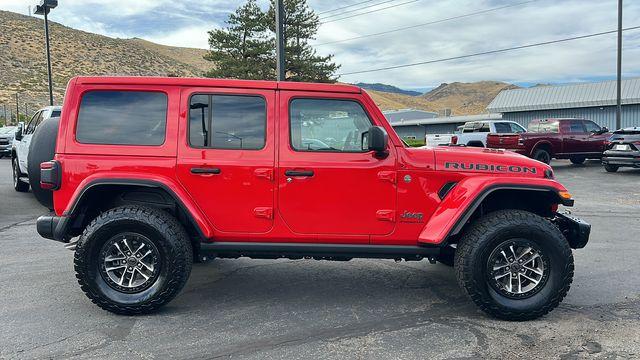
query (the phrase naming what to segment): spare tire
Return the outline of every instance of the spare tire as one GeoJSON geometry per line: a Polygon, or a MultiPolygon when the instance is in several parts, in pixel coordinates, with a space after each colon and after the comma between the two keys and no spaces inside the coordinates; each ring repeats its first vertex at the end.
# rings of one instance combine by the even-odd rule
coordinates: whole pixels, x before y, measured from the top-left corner
{"type": "Polygon", "coordinates": [[[41,188],[40,183],[40,164],[43,162],[52,161],[54,157],[59,124],[59,118],[49,118],[39,125],[33,135],[29,146],[29,150],[27,159],[28,165],[28,176],[32,191],[38,202],[50,210],[53,210],[53,194],[51,190],[41,188]]]}

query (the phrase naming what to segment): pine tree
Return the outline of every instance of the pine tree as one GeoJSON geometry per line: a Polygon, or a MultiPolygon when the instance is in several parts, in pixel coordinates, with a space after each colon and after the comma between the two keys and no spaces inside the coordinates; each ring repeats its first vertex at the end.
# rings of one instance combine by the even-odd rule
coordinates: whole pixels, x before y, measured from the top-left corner
{"type": "MultiPolygon", "coordinates": [[[[321,56],[309,45],[309,40],[315,40],[320,22],[317,14],[309,8],[305,0],[284,0],[285,65],[286,79],[292,81],[336,82],[335,72],[341,67],[332,62],[333,55],[321,56]]],[[[271,5],[267,14],[270,30],[275,33],[275,1],[271,0],[271,5]]],[[[274,59],[271,64],[276,64],[274,59]]]]}
{"type": "Polygon", "coordinates": [[[238,8],[228,19],[226,28],[209,31],[209,42],[211,50],[204,58],[214,63],[214,68],[204,76],[222,78],[255,79],[273,79],[274,75],[273,69],[275,65],[273,51],[275,44],[273,37],[269,32],[269,21],[264,13],[257,4],[255,0],[248,0],[246,4],[238,8]]]}

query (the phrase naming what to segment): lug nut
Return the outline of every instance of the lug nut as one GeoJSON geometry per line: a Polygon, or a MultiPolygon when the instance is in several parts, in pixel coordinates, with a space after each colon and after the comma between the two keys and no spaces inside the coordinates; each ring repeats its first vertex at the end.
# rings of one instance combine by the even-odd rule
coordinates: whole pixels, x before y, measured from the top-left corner
{"type": "Polygon", "coordinates": [[[128,269],[129,271],[133,270],[133,267],[129,267],[128,269]]]}

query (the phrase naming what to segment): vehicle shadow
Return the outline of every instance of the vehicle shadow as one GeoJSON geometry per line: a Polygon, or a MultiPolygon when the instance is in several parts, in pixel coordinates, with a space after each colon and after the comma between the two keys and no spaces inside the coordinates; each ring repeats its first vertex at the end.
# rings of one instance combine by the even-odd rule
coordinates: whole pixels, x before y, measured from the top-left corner
{"type": "Polygon", "coordinates": [[[450,312],[459,315],[477,316],[477,309],[457,285],[453,269],[442,264],[430,265],[426,261],[410,263],[396,263],[390,260],[353,260],[349,262],[337,262],[306,260],[229,260],[219,259],[207,264],[197,264],[194,268],[189,282],[178,299],[167,307],[165,311],[192,311],[212,307],[219,313],[227,311],[231,313],[240,308],[251,307],[252,315],[258,316],[266,311],[275,317],[286,317],[293,311],[312,314],[319,311],[329,311],[337,313],[349,313],[356,317],[365,317],[371,313],[391,313],[427,310],[435,306],[450,305],[450,312]]]}

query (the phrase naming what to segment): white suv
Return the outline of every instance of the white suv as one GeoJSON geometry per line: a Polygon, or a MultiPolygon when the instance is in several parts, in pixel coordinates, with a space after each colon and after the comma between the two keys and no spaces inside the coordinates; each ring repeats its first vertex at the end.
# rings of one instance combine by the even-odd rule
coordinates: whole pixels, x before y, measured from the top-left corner
{"type": "Polygon", "coordinates": [[[27,159],[32,136],[38,126],[44,121],[53,117],[60,117],[62,108],[59,106],[47,106],[37,111],[30,120],[19,125],[14,138],[11,155],[12,159],[14,189],[19,192],[26,192],[29,190],[28,173],[28,166],[27,159]]]}

